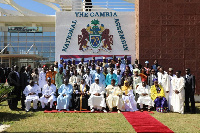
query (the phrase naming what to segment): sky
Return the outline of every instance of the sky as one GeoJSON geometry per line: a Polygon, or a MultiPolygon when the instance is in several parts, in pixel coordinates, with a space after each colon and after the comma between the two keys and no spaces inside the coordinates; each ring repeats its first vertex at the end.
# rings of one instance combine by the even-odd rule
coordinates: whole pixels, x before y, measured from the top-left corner
{"type": "MultiPolygon", "coordinates": [[[[15,2],[21,6],[33,11],[38,12],[44,14],[51,15],[55,15],[55,10],[54,10],[51,8],[47,6],[40,3],[36,2],[32,0],[14,0],[15,2]]],[[[97,2],[108,2],[106,1],[111,2],[124,2],[126,1],[120,0],[92,0],[93,3],[94,1],[93,5],[105,4],[107,3],[94,3],[97,2]]],[[[0,3],[0,7],[4,9],[17,10],[13,8],[13,7],[9,5],[3,4],[0,3]]],[[[109,3],[111,6],[108,7],[112,8],[117,8],[123,3],[109,3]],[[116,6],[112,6],[113,5],[118,5],[116,6]]],[[[115,10],[118,11],[133,11],[133,9],[127,9],[125,10],[115,10]]],[[[122,7],[120,8],[132,8],[134,7],[126,6],[124,6],[122,7]]],[[[125,4],[128,5],[135,5],[131,3],[126,2],[129,4],[125,4]]]]}

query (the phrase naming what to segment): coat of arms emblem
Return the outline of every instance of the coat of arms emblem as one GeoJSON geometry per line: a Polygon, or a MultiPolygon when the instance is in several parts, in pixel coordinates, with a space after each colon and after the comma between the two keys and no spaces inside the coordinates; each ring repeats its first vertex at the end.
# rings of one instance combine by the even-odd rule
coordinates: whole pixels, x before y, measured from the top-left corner
{"type": "Polygon", "coordinates": [[[113,35],[109,35],[109,29],[105,29],[103,24],[100,25],[98,20],[95,20],[95,19],[91,21],[91,25],[89,25],[88,23],[87,28],[83,28],[82,31],[81,29],[82,35],[78,35],[78,45],[80,45],[79,50],[84,51],[88,50],[88,49],[93,51],[93,53],[97,53],[101,50],[103,50],[107,52],[111,52],[112,48],[111,49],[111,45],[113,45],[113,35]],[[93,25],[92,27],[90,26],[93,25]]]}

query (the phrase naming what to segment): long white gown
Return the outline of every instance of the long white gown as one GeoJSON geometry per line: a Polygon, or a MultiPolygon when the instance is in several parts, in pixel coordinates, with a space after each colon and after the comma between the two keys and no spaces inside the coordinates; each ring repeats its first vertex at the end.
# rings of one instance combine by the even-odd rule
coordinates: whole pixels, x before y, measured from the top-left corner
{"type": "Polygon", "coordinates": [[[164,74],[163,74],[159,72],[158,73],[158,82],[161,86],[162,84],[163,90],[164,88],[165,97],[167,100],[168,102],[169,100],[169,93],[166,93],[166,91],[169,91],[170,87],[170,79],[168,74],[164,72],[164,74]]]}
{"type": "Polygon", "coordinates": [[[174,77],[172,80],[173,92],[172,91],[171,104],[171,111],[176,112],[183,114],[184,112],[184,108],[185,92],[184,88],[185,84],[185,81],[183,77],[177,78],[178,77],[174,77]],[[179,92],[177,95],[175,92],[175,90],[178,90],[179,92]]]}
{"type": "Polygon", "coordinates": [[[122,95],[122,98],[124,102],[125,107],[125,111],[129,111],[133,112],[139,110],[137,108],[137,104],[135,100],[135,96],[133,94],[133,90],[131,90],[133,89],[129,90],[127,95],[122,95]]]}
{"type": "Polygon", "coordinates": [[[90,87],[89,93],[91,94],[90,98],[88,100],[88,107],[89,105],[91,109],[93,108],[102,109],[103,106],[105,109],[106,105],[104,95],[105,91],[105,87],[104,89],[103,85],[98,85],[100,84],[93,83],[90,87]],[[100,96],[96,96],[93,94],[97,93],[101,94],[100,96]]]}
{"type": "Polygon", "coordinates": [[[31,101],[33,101],[33,109],[37,109],[37,104],[39,99],[38,94],[39,93],[41,93],[41,91],[40,87],[36,84],[33,85],[35,86],[29,86],[31,85],[26,86],[26,87],[23,92],[24,95],[25,93],[26,99],[25,101],[26,109],[28,112],[31,106],[31,101]],[[34,95],[29,95],[29,93],[37,93],[34,95]]]}
{"type": "Polygon", "coordinates": [[[50,103],[50,108],[52,108],[54,100],[55,102],[56,100],[56,98],[54,94],[55,94],[56,90],[56,86],[53,84],[50,85],[50,87],[47,83],[46,86],[45,84],[42,90],[42,98],[41,96],[40,101],[43,109],[44,108],[46,103],[47,105],[49,101],[50,103]],[[49,98],[45,98],[45,96],[51,96],[49,98]]]}
{"type": "Polygon", "coordinates": [[[150,86],[146,85],[144,88],[142,85],[139,85],[137,89],[138,95],[139,93],[139,99],[138,97],[137,103],[142,104],[149,105],[150,106],[154,106],[154,103],[151,98],[150,91],[150,86]],[[145,96],[144,96],[141,94],[144,93],[149,94],[145,96]]]}

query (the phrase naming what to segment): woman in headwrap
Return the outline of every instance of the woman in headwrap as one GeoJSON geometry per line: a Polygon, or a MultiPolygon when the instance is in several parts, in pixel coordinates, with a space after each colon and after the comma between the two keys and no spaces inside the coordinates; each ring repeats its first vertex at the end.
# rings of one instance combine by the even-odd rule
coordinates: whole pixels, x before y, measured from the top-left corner
{"type": "Polygon", "coordinates": [[[123,94],[122,98],[125,104],[125,111],[129,111],[133,112],[138,110],[137,108],[137,104],[135,100],[135,98],[133,94],[133,90],[131,86],[130,86],[128,81],[126,80],[125,79],[124,84],[121,89],[122,89],[123,94]]]}
{"type": "Polygon", "coordinates": [[[167,100],[166,101],[164,90],[162,86],[158,84],[158,79],[154,79],[154,85],[151,86],[151,98],[154,102],[156,107],[156,111],[159,112],[167,112],[168,109],[167,100]]]}

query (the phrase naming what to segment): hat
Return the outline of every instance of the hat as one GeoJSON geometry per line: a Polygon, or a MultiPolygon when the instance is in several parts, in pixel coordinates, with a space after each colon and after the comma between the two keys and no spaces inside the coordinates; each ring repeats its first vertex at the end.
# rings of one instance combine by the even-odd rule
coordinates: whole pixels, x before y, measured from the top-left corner
{"type": "Polygon", "coordinates": [[[145,82],[145,79],[142,79],[142,82],[145,82]]]}
{"type": "Polygon", "coordinates": [[[119,62],[118,64],[117,62],[116,66],[120,66],[119,62]]]}
{"type": "Polygon", "coordinates": [[[169,68],[169,71],[173,71],[173,68],[169,68]]]}
{"type": "Polygon", "coordinates": [[[95,77],[95,80],[100,79],[97,77],[95,77]]]}
{"type": "Polygon", "coordinates": [[[61,60],[63,60],[62,56],[60,59],[61,60]]]}
{"type": "Polygon", "coordinates": [[[149,64],[149,61],[145,61],[145,64],[149,64]]]}
{"type": "Polygon", "coordinates": [[[103,59],[106,59],[106,57],[103,57],[103,59]]]}
{"type": "Polygon", "coordinates": [[[47,66],[45,65],[43,65],[43,68],[47,66]]]}

